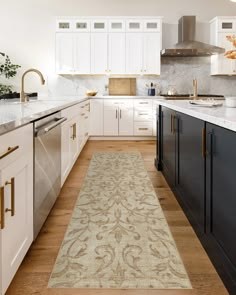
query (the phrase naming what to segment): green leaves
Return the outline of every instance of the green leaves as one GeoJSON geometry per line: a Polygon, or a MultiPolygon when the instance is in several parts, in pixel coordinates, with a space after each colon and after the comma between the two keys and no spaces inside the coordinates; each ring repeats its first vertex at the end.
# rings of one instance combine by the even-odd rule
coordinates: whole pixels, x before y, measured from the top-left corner
{"type": "Polygon", "coordinates": [[[3,75],[8,79],[15,76],[17,73],[17,69],[20,68],[20,65],[12,64],[11,60],[10,60],[9,56],[4,53],[0,52],[0,55],[5,58],[4,62],[2,63],[0,60],[0,75],[3,75]]]}

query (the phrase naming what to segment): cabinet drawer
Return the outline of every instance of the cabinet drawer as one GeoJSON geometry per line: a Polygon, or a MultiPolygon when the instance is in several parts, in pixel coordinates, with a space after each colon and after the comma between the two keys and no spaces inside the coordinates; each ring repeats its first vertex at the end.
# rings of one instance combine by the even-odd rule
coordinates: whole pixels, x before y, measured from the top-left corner
{"type": "Polygon", "coordinates": [[[152,136],[152,122],[134,122],[134,136],[152,136]]]}
{"type": "Polygon", "coordinates": [[[151,121],[152,119],[152,110],[146,109],[142,110],[135,110],[134,113],[134,121],[151,121]]]}
{"type": "Polygon", "coordinates": [[[152,99],[135,99],[134,101],[134,105],[135,109],[138,108],[136,109],[150,108],[151,110],[152,106],[152,99]]]}
{"type": "Polygon", "coordinates": [[[69,120],[75,116],[78,115],[79,109],[79,105],[77,104],[75,105],[74,105],[68,108],[62,110],[61,113],[61,117],[66,117],[67,119],[68,120],[69,120]]]}
{"type": "Polygon", "coordinates": [[[86,100],[88,101],[83,102],[78,105],[79,107],[79,114],[84,113],[90,112],[90,100],[86,100]]]}
{"type": "Polygon", "coordinates": [[[7,133],[3,135],[1,135],[0,154],[0,169],[1,169],[8,165],[12,162],[14,161],[20,156],[26,153],[33,144],[33,124],[29,124],[25,126],[12,131],[7,133]]]}

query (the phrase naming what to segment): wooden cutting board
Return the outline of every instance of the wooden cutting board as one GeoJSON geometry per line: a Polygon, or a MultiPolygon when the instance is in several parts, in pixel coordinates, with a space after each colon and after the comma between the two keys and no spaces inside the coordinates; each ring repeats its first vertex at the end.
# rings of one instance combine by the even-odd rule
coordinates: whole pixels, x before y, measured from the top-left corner
{"type": "Polygon", "coordinates": [[[136,78],[109,78],[109,95],[126,95],[135,96],[136,94],[136,78]]]}

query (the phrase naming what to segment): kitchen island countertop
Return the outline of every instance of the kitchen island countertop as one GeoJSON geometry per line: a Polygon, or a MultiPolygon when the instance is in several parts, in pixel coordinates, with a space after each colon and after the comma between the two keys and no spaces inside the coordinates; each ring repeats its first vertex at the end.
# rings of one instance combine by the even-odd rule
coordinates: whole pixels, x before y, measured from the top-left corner
{"type": "Polygon", "coordinates": [[[236,108],[224,107],[224,101],[222,106],[210,107],[195,106],[190,104],[188,100],[170,100],[160,99],[159,101],[158,99],[158,104],[179,112],[186,114],[191,116],[205,121],[225,128],[234,131],[236,131],[236,108]]]}

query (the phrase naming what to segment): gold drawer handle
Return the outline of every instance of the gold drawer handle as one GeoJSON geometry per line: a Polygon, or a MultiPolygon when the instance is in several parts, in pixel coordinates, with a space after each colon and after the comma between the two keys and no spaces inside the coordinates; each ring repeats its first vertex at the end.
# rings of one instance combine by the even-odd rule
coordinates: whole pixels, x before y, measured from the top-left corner
{"type": "Polygon", "coordinates": [[[85,117],[84,118],[84,119],[88,119],[88,116],[87,116],[85,117]]]}
{"type": "Polygon", "coordinates": [[[4,196],[4,187],[0,187],[0,207],[1,205],[0,212],[1,210],[0,215],[1,229],[4,229],[5,225],[5,211],[4,196]]]}
{"type": "Polygon", "coordinates": [[[11,212],[11,216],[14,216],[15,214],[15,180],[13,176],[11,179],[11,181],[7,181],[6,180],[5,185],[11,185],[11,209],[7,208],[6,207],[5,212],[11,212]]]}
{"type": "Polygon", "coordinates": [[[5,157],[13,152],[19,148],[19,146],[14,146],[16,147],[8,147],[7,151],[0,155],[0,159],[4,158],[5,157]]]}
{"type": "Polygon", "coordinates": [[[84,116],[85,114],[86,113],[82,113],[81,116],[84,116]]]}
{"type": "Polygon", "coordinates": [[[84,108],[86,106],[82,106],[79,108],[84,108]]]}
{"type": "Polygon", "coordinates": [[[139,104],[148,104],[148,102],[139,102],[139,104]]]}
{"type": "Polygon", "coordinates": [[[206,129],[204,128],[202,128],[202,157],[204,158],[206,155],[206,129]]]}
{"type": "Polygon", "coordinates": [[[139,128],[139,130],[148,130],[150,128],[139,128]]]}
{"type": "Polygon", "coordinates": [[[88,132],[87,133],[86,131],[85,136],[88,136],[88,132]]]}
{"type": "Polygon", "coordinates": [[[73,139],[73,141],[76,137],[76,123],[75,123],[71,126],[72,130],[72,134],[71,139],[73,139]]]}

